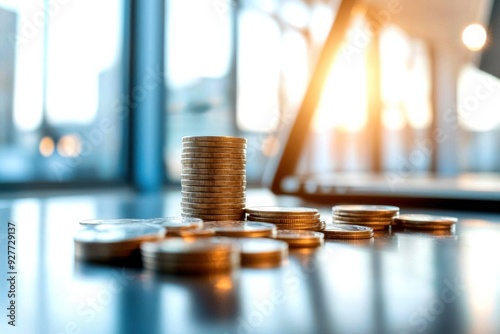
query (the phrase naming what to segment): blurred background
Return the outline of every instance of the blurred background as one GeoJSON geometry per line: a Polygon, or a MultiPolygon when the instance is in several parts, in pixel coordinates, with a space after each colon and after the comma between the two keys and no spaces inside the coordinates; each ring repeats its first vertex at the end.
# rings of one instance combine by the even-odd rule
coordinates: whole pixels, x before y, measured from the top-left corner
{"type": "MultiPolygon", "coordinates": [[[[39,186],[51,188],[125,184],[146,190],[180,182],[181,137],[191,135],[234,135],[248,138],[248,183],[260,184],[267,161],[278,153],[282,145],[279,133],[292,123],[319,55],[337,12],[340,0],[153,0],[144,2],[120,0],[0,0],[0,189],[6,190],[39,186]]],[[[380,32],[381,92],[381,167],[382,171],[429,172],[432,167],[431,154],[423,154],[411,164],[405,163],[411,153],[426,145],[433,122],[430,57],[428,45],[388,23],[380,32]]],[[[367,103],[367,55],[370,34],[363,33],[364,20],[358,19],[350,29],[350,47],[343,50],[329,71],[304,152],[303,168],[312,172],[369,171],[372,145],[366,131],[371,126],[367,103]]],[[[449,106],[457,118],[458,159],[454,163],[459,172],[498,173],[500,169],[500,59],[488,55],[500,46],[493,42],[500,27],[499,2],[494,0],[486,11],[485,24],[465,28],[460,43],[473,52],[469,61],[460,68],[456,104],[449,106]]]]}

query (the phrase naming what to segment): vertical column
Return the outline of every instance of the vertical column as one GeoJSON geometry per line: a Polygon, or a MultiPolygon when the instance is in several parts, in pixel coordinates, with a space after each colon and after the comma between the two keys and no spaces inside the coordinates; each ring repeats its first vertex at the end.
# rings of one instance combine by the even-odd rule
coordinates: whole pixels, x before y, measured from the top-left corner
{"type": "Polygon", "coordinates": [[[165,9],[163,0],[152,0],[148,1],[132,1],[131,84],[129,94],[131,101],[130,150],[131,183],[138,191],[155,191],[161,189],[165,173],[163,162],[163,154],[165,119],[165,114],[164,43],[164,26],[165,9]]]}

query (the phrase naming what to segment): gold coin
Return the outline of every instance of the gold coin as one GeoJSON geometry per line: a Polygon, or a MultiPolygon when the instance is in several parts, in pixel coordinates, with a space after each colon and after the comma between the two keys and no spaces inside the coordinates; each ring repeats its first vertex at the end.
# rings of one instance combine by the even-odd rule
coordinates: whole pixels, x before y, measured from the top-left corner
{"type": "Polygon", "coordinates": [[[226,142],[239,143],[246,144],[247,141],[246,138],[237,137],[231,136],[186,136],[182,138],[182,143],[189,142],[226,142]]]}
{"type": "Polygon", "coordinates": [[[240,160],[246,160],[246,154],[226,153],[190,153],[184,152],[181,154],[181,158],[186,159],[208,159],[217,160],[221,159],[240,160]]]}
{"type": "Polygon", "coordinates": [[[201,169],[184,166],[182,168],[182,174],[204,175],[204,174],[221,176],[219,175],[245,175],[246,173],[246,169],[244,168],[231,169],[225,168],[201,169]]]}

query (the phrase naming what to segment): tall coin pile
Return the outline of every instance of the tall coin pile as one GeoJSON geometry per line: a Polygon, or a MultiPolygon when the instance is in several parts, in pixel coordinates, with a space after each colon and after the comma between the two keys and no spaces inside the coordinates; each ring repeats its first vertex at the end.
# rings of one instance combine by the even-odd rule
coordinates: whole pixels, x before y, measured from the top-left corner
{"type": "Polygon", "coordinates": [[[198,136],[194,137],[183,137],[181,187],[182,185],[181,216],[186,217],[193,217],[211,221],[240,220],[245,218],[246,182],[246,139],[237,137],[217,136],[198,136]]]}
{"type": "Polygon", "coordinates": [[[325,227],[325,222],[320,220],[320,215],[317,209],[300,207],[285,207],[262,206],[258,207],[252,207],[245,209],[248,214],[247,221],[264,222],[275,224],[279,230],[312,230],[316,231],[321,230],[325,227]]]}
{"type": "Polygon", "coordinates": [[[333,223],[338,224],[346,224],[366,226],[370,227],[374,230],[382,230],[391,225],[393,218],[399,214],[399,208],[395,206],[377,205],[338,205],[332,207],[333,219],[333,223]]]}

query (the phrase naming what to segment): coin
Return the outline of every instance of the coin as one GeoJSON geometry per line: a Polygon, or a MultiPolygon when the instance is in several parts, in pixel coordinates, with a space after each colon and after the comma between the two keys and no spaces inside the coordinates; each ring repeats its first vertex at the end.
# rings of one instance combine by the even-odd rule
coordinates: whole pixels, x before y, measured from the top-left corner
{"type": "MultiPolygon", "coordinates": [[[[213,158],[185,158],[181,158],[181,163],[184,165],[192,165],[198,168],[204,168],[197,166],[204,165],[212,165],[209,168],[213,167],[218,168],[223,168],[218,165],[222,165],[220,164],[235,166],[235,168],[245,168],[246,164],[246,159],[222,158],[217,159],[213,158]]],[[[233,168],[232,166],[228,168],[233,168]]]]}
{"type": "Polygon", "coordinates": [[[244,214],[244,209],[239,208],[233,209],[224,209],[216,208],[212,209],[200,208],[196,208],[184,206],[182,206],[182,212],[186,213],[197,214],[219,215],[236,215],[234,214],[240,215],[240,216],[244,214]]]}
{"type": "Polygon", "coordinates": [[[382,230],[387,228],[391,225],[389,224],[382,224],[379,222],[369,222],[371,221],[359,222],[354,223],[352,222],[335,219],[333,222],[335,224],[355,225],[366,226],[371,228],[374,230],[382,230]]]}
{"type": "Polygon", "coordinates": [[[247,144],[229,142],[207,141],[199,141],[193,142],[195,141],[191,142],[183,142],[182,147],[185,148],[194,148],[203,147],[228,148],[243,149],[247,149],[247,144]]]}
{"type": "Polygon", "coordinates": [[[246,149],[235,148],[229,147],[228,148],[224,147],[183,147],[182,149],[182,153],[193,153],[197,154],[202,153],[220,153],[239,154],[246,154],[246,149]]]}
{"type": "Polygon", "coordinates": [[[188,192],[209,193],[244,193],[244,192],[246,188],[245,186],[235,186],[231,187],[229,186],[225,187],[219,186],[221,187],[215,186],[184,186],[184,185],[181,187],[183,192],[188,192]]]}
{"type": "Polygon", "coordinates": [[[205,224],[206,228],[210,228],[215,230],[217,235],[223,236],[234,237],[264,237],[273,236],[276,232],[276,226],[272,224],[252,222],[237,220],[233,221],[206,221],[205,224]]]}
{"type": "Polygon", "coordinates": [[[211,237],[215,236],[215,230],[211,229],[207,229],[205,228],[203,229],[189,230],[185,230],[170,232],[167,231],[167,236],[170,237],[172,236],[185,238],[186,239],[190,239],[204,237],[211,237]]]}
{"type": "Polygon", "coordinates": [[[182,168],[182,174],[187,175],[202,175],[204,174],[220,176],[221,175],[245,175],[246,173],[246,169],[244,168],[236,168],[232,169],[224,168],[205,169],[201,168],[195,168],[184,166],[182,168]]]}
{"type": "Polygon", "coordinates": [[[362,222],[367,221],[376,222],[387,223],[391,223],[392,219],[392,217],[382,217],[374,216],[376,217],[368,216],[366,217],[356,216],[340,215],[334,214],[332,219],[337,219],[352,222],[362,222]]]}
{"type": "Polygon", "coordinates": [[[225,192],[207,192],[191,191],[187,191],[183,188],[182,187],[181,194],[183,197],[191,199],[192,198],[212,198],[219,197],[217,198],[239,199],[237,200],[243,199],[246,197],[245,192],[240,190],[241,191],[225,192]]]}
{"type": "Polygon", "coordinates": [[[146,220],[147,223],[157,225],[164,226],[167,230],[167,234],[171,234],[180,231],[186,230],[201,229],[203,226],[203,220],[198,218],[178,217],[165,217],[161,218],[155,218],[146,220]]]}
{"type": "Polygon", "coordinates": [[[184,212],[181,211],[181,216],[186,217],[191,217],[200,218],[204,220],[225,221],[240,220],[244,218],[244,214],[235,214],[227,215],[219,214],[221,215],[211,214],[196,214],[184,212]]]}
{"type": "Polygon", "coordinates": [[[318,213],[317,209],[301,207],[291,207],[269,206],[256,206],[247,208],[247,213],[256,216],[267,217],[272,216],[276,216],[283,217],[287,215],[300,216],[304,216],[308,217],[312,215],[316,215],[318,213]]]}
{"type": "Polygon", "coordinates": [[[216,169],[221,170],[225,169],[244,170],[245,170],[246,166],[245,163],[236,163],[214,162],[212,163],[208,162],[204,163],[193,161],[194,162],[182,161],[182,165],[183,171],[186,169],[193,169],[197,170],[202,169],[211,169],[209,170],[216,169]]]}
{"type": "Polygon", "coordinates": [[[326,226],[326,228],[322,231],[326,239],[352,239],[373,238],[373,229],[369,227],[356,225],[336,224],[331,224],[326,226]]]}
{"type": "Polygon", "coordinates": [[[242,203],[229,203],[231,204],[223,203],[210,203],[206,204],[200,203],[190,203],[182,201],[181,203],[181,207],[199,209],[217,209],[221,210],[228,209],[235,209],[244,210],[246,204],[242,203]]]}
{"type": "Polygon", "coordinates": [[[104,263],[120,263],[126,265],[130,264],[133,265],[140,263],[139,248],[141,242],[161,240],[165,234],[165,228],[160,226],[151,226],[147,224],[139,224],[135,223],[127,224],[102,224],[87,225],[76,233],[74,238],[75,254],[76,259],[84,261],[104,263]]]}
{"type": "Polygon", "coordinates": [[[317,247],[323,244],[324,237],[323,233],[319,232],[310,231],[292,230],[279,230],[276,234],[275,239],[280,240],[287,242],[290,248],[313,247],[317,247]]]}
{"type": "Polygon", "coordinates": [[[386,215],[393,215],[399,213],[399,208],[395,206],[381,205],[338,205],[331,208],[334,213],[339,212],[346,214],[353,215],[373,215],[377,214],[386,215]]]}
{"type": "Polygon", "coordinates": [[[247,220],[252,221],[261,222],[265,222],[274,224],[285,225],[311,225],[320,223],[322,221],[318,218],[310,219],[309,220],[305,219],[279,219],[261,218],[249,216],[248,215],[247,220]]]}
{"type": "Polygon", "coordinates": [[[280,266],[288,257],[288,244],[282,241],[262,238],[241,238],[237,240],[240,246],[241,265],[244,267],[249,267],[266,268],[280,266]]]}
{"type": "Polygon", "coordinates": [[[186,197],[183,193],[181,201],[187,205],[191,203],[198,204],[213,204],[226,205],[224,204],[230,205],[245,204],[246,198],[244,197],[208,197],[205,196],[201,197],[186,197]]]}
{"type": "Polygon", "coordinates": [[[110,219],[91,219],[83,220],[78,223],[81,225],[91,225],[110,224],[139,224],[144,223],[144,219],[130,219],[112,218],[110,219]]]}
{"type": "Polygon", "coordinates": [[[393,220],[399,224],[404,226],[407,225],[416,225],[420,226],[433,225],[439,225],[450,226],[458,222],[457,218],[453,217],[442,216],[438,216],[423,214],[405,214],[397,216],[393,220]]]}
{"type": "Polygon", "coordinates": [[[207,159],[211,160],[226,159],[240,161],[244,162],[245,160],[246,162],[246,154],[244,153],[209,153],[205,152],[205,153],[182,152],[181,159],[207,159]]]}
{"type": "Polygon", "coordinates": [[[247,140],[245,138],[229,136],[186,136],[182,138],[182,143],[189,142],[224,142],[239,143],[246,144],[247,140]]]}
{"type": "Polygon", "coordinates": [[[195,174],[191,173],[193,174],[181,174],[181,180],[191,181],[195,180],[210,181],[235,181],[246,182],[246,177],[247,176],[238,174],[234,175],[220,174],[195,174]]]}
{"type": "Polygon", "coordinates": [[[152,243],[144,243],[140,246],[144,265],[147,269],[174,274],[206,274],[223,271],[229,271],[239,266],[240,257],[238,244],[227,239],[219,238],[201,238],[190,240],[179,238],[171,238],[162,242],[152,243]]]}

